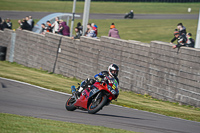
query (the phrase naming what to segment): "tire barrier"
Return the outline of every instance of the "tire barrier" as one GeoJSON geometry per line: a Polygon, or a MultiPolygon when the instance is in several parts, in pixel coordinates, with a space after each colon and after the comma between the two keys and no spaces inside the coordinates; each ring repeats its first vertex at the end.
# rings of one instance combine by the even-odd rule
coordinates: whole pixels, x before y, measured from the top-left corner
{"type": "Polygon", "coordinates": [[[6,55],[7,47],[1,46],[0,47],[0,61],[5,61],[6,57],[6,55]]]}

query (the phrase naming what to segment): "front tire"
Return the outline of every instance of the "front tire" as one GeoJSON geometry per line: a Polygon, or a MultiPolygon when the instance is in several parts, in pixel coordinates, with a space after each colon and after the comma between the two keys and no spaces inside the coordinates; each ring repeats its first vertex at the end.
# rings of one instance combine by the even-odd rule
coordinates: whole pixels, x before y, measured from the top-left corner
{"type": "Polygon", "coordinates": [[[88,108],[88,113],[91,114],[95,114],[96,113],[104,107],[107,102],[108,99],[106,95],[105,95],[101,97],[95,101],[94,100],[93,98],[88,108]]]}
{"type": "Polygon", "coordinates": [[[76,102],[75,98],[74,98],[71,96],[70,96],[65,105],[65,106],[68,111],[72,111],[76,110],[76,106],[75,108],[74,104],[76,102]]]}

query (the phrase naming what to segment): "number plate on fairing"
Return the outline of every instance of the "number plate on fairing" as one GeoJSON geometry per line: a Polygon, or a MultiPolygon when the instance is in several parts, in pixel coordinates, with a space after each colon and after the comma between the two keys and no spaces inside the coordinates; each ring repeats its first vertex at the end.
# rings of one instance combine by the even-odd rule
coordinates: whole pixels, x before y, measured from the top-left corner
{"type": "Polygon", "coordinates": [[[98,90],[95,86],[90,92],[89,98],[90,97],[95,94],[99,91],[99,88],[98,90]]]}

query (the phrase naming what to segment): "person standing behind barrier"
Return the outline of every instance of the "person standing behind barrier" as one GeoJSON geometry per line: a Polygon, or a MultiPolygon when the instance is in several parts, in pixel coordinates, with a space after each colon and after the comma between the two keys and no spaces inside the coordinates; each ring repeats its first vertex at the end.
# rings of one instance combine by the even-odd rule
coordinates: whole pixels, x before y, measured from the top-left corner
{"type": "Polygon", "coordinates": [[[34,23],[34,20],[32,18],[32,16],[29,16],[29,19],[31,23],[31,28],[33,29],[35,21],[34,23]]]}
{"type": "Polygon", "coordinates": [[[32,27],[32,22],[33,20],[29,18],[31,17],[27,16],[26,15],[26,20],[30,27],[30,31],[32,31],[33,25],[32,27]]]}
{"type": "Polygon", "coordinates": [[[2,20],[0,16],[0,30],[2,30],[2,20]]]}
{"type": "Polygon", "coordinates": [[[21,23],[21,20],[18,20],[18,22],[20,26],[19,28],[23,30],[27,30],[31,31],[31,26],[27,23],[26,19],[23,19],[21,23]]]}
{"type": "Polygon", "coordinates": [[[52,32],[57,34],[59,29],[59,17],[57,17],[56,16],[55,21],[52,25],[53,30],[54,31],[52,32]]]}
{"type": "Polygon", "coordinates": [[[26,16],[26,20],[27,22],[30,26],[31,28],[32,26],[31,27],[32,23],[30,19],[29,20],[29,16],[26,16]]]}
{"type": "Polygon", "coordinates": [[[83,31],[83,27],[79,21],[77,24],[77,27],[81,35],[83,34],[82,29],[83,31]]]}
{"type": "Polygon", "coordinates": [[[41,24],[42,30],[41,34],[45,35],[46,31],[47,33],[47,28],[44,23],[41,24]]]}
{"type": "Polygon", "coordinates": [[[92,27],[90,22],[89,24],[88,22],[87,26],[87,30],[86,35],[88,37],[97,38],[95,32],[92,27]]]}
{"type": "Polygon", "coordinates": [[[175,48],[179,48],[183,46],[186,46],[187,45],[186,41],[187,43],[187,39],[185,35],[185,34],[180,35],[180,32],[179,31],[175,31],[174,34],[174,35],[177,39],[177,45],[175,45],[171,46],[175,49],[175,48]]]}
{"type": "Polygon", "coordinates": [[[80,39],[80,35],[81,37],[82,35],[79,30],[78,27],[75,27],[76,36],[71,38],[74,39],[80,39]]]}
{"type": "Polygon", "coordinates": [[[195,41],[191,36],[193,35],[191,33],[187,33],[186,35],[187,39],[186,45],[187,47],[191,47],[194,48],[195,42],[195,41]]]}
{"type": "Polygon", "coordinates": [[[115,27],[114,23],[112,23],[110,27],[110,28],[108,36],[111,37],[116,38],[120,38],[119,33],[119,32],[115,27]]]}
{"type": "Polygon", "coordinates": [[[6,23],[5,19],[1,19],[0,17],[0,30],[5,30],[3,29],[7,27],[7,23],[6,23]]]}
{"type": "MultiPolygon", "coordinates": [[[[174,30],[177,31],[178,31],[180,35],[181,35],[185,34],[186,36],[187,31],[186,33],[186,29],[185,25],[184,27],[182,23],[178,23],[177,25],[177,29],[174,30]]],[[[172,43],[178,38],[174,37],[171,41],[170,44],[174,44],[172,43]]]]}
{"type": "Polygon", "coordinates": [[[93,22],[91,25],[93,29],[95,31],[96,37],[97,35],[98,29],[97,28],[97,24],[96,26],[93,22]]]}
{"type": "Polygon", "coordinates": [[[50,21],[49,20],[46,22],[47,26],[47,32],[52,32],[52,29],[50,21]]]}
{"type": "Polygon", "coordinates": [[[178,23],[177,26],[178,31],[179,29],[180,35],[185,34],[186,36],[187,31],[186,33],[186,29],[185,25],[184,27],[182,23],[178,23]]]}
{"type": "Polygon", "coordinates": [[[10,19],[8,18],[6,19],[7,27],[5,28],[12,29],[12,23],[10,19]]]}
{"type": "Polygon", "coordinates": [[[65,21],[64,20],[61,24],[59,29],[58,32],[62,33],[62,35],[66,36],[70,36],[70,33],[69,26],[67,26],[65,21]]]}

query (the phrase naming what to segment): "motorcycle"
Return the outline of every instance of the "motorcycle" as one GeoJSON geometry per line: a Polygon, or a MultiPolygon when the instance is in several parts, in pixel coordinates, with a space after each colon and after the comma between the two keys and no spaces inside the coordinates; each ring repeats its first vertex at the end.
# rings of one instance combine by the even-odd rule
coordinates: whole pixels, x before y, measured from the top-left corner
{"type": "Polygon", "coordinates": [[[134,13],[131,15],[130,13],[126,13],[124,17],[124,19],[130,18],[131,19],[135,18],[134,17],[134,13]]]}
{"type": "Polygon", "coordinates": [[[74,85],[71,87],[72,93],[72,94],[66,102],[66,104],[65,106],[68,111],[73,111],[77,109],[82,109],[80,110],[88,111],[89,114],[94,114],[101,110],[104,106],[109,105],[112,100],[116,100],[119,94],[118,87],[118,82],[113,78],[109,79],[111,78],[106,77],[107,80],[100,82],[96,81],[92,86],[87,88],[81,93],[80,97],[77,97],[77,90],[74,85]]]}

